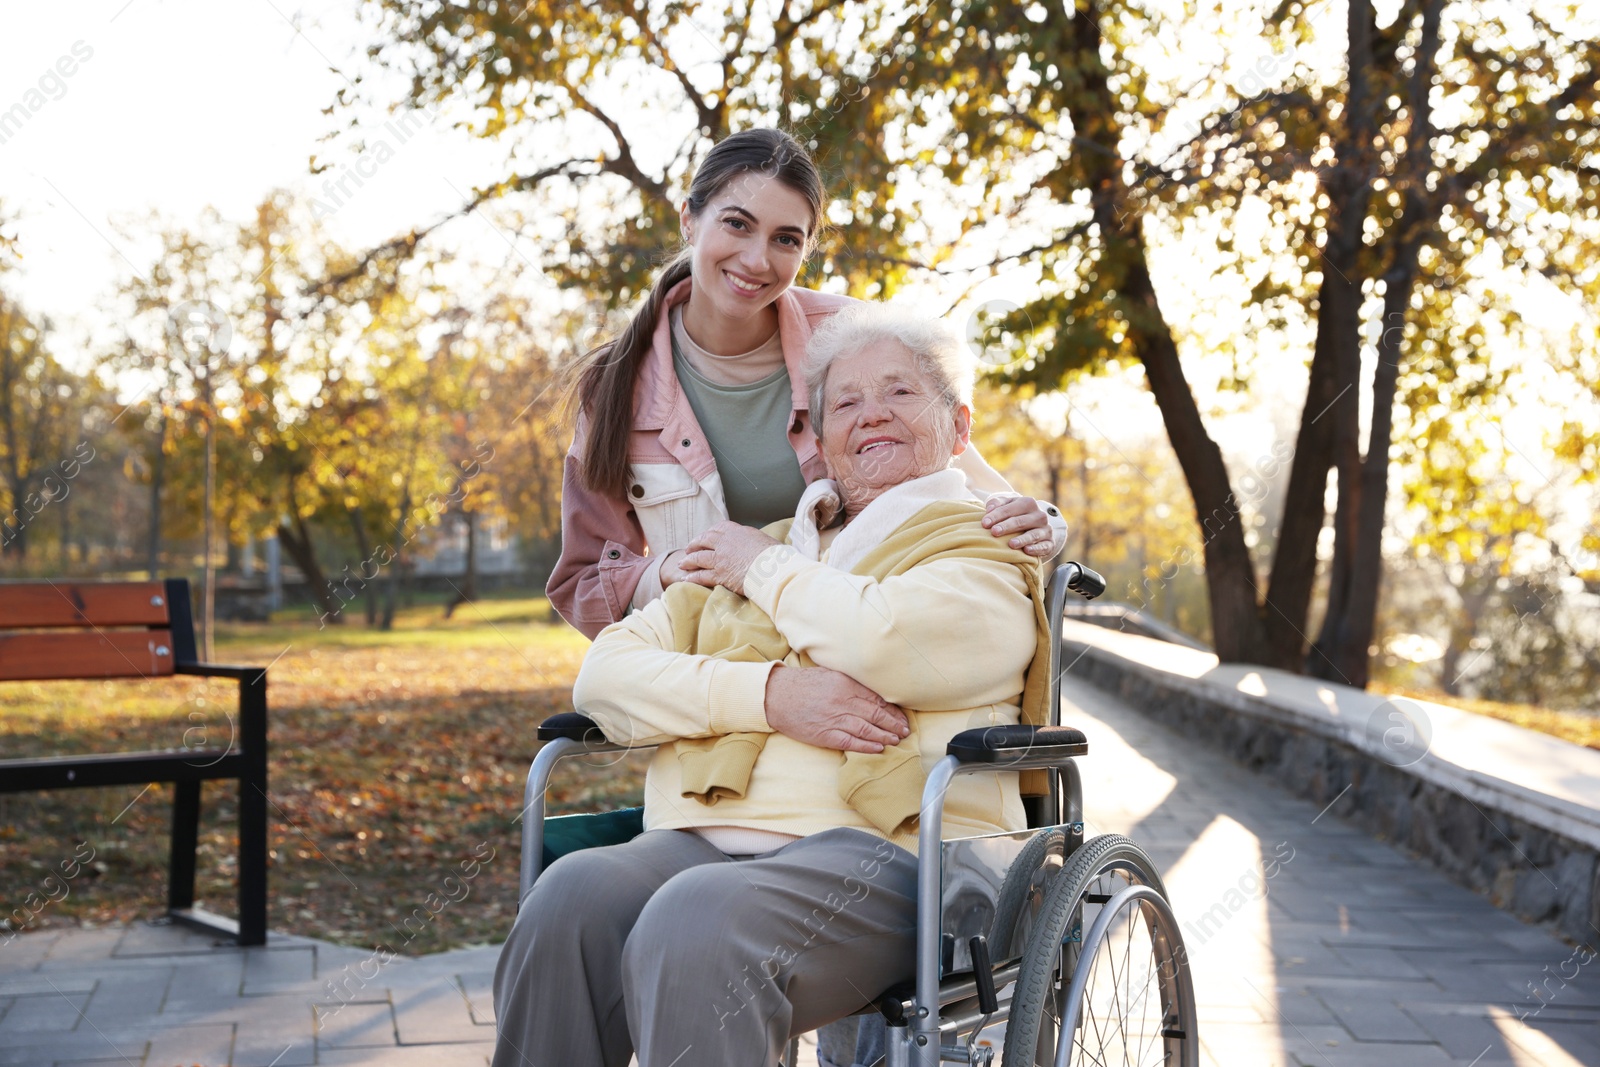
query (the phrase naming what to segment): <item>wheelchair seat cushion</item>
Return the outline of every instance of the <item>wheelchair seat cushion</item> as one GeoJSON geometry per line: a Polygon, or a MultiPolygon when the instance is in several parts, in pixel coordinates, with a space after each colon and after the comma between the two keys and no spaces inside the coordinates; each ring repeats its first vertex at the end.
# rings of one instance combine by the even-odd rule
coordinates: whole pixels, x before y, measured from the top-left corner
{"type": "Polygon", "coordinates": [[[642,806],[599,813],[575,814],[547,818],[544,823],[543,869],[547,869],[554,861],[562,856],[585,849],[625,843],[644,832],[642,806]]]}

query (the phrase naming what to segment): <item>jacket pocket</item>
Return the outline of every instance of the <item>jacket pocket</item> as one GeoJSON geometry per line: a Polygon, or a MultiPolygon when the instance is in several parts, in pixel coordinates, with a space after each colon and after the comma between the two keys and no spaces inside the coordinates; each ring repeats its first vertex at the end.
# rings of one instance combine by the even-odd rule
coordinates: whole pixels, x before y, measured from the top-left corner
{"type": "Polygon", "coordinates": [[[683,547],[699,530],[693,528],[696,511],[696,498],[703,490],[685,468],[675,463],[630,463],[628,499],[639,521],[650,552],[659,555],[683,547]]]}

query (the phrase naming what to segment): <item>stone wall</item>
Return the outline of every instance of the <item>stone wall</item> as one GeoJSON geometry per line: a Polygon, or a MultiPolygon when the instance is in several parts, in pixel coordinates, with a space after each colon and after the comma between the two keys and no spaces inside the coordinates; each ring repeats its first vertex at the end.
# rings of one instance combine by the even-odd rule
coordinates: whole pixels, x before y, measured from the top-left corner
{"type": "Polygon", "coordinates": [[[1118,696],[1179,733],[1214,746],[1249,768],[1271,775],[1291,790],[1319,805],[1334,803],[1331,812],[1428,860],[1459,884],[1487,894],[1494,903],[1528,921],[1553,924],[1567,940],[1600,946],[1600,860],[1593,845],[1479,799],[1373,755],[1333,730],[1321,730],[1285,715],[1269,701],[1181,676],[1171,676],[1071,638],[1064,643],[1071,674],[1118,696]]]}

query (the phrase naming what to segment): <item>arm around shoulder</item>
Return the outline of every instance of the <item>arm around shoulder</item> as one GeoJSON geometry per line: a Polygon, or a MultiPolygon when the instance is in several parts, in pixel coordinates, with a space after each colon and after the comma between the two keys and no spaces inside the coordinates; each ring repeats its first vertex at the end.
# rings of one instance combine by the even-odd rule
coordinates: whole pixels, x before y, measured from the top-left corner
{"type": "MultiPolygon", "coordinates": [[[[968,488],[981,499],[986,500],[990,497],[1020,495],[1001,475],[985,461],[975,446],[969,444],[951,463],[965,475],[968,488]]],[[[1068,530],[1067,522],[1059,509],[1051,502],[1036,500],[1036,505],[1045,515],[1051,534],[1050,551],[1040,558],[1052,558],[1058,555],[1065,546],[1068,530]]]]}

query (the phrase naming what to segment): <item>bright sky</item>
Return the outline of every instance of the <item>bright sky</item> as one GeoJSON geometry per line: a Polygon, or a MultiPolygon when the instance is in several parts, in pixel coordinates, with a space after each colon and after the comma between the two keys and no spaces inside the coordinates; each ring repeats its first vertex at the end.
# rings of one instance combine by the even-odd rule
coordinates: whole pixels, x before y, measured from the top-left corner
{"type": "MultiPolygon", "coordinates": [[[[346,81],[329,67],[352,71],[363,65],[353,51],[361,40],[353,0],[327,0],[300,13],[288,0],[91,0],[79,4],[7,4],[6,31],[0,38],[0,117],[0,178],[0,207],[11,217],[25,260],[5,283],[30,309],[49,315],[58,326],[57,346],[68,361],[91,327],[104,327],[102,306],[119,277],[147,267],[140,249],[117,229],[137,229],[152,210],[181,225],[191,221],[209,204],[229,219],[243,220],[268,191],[283,186],[337,208],[324,222],[335,239],[364,247],[436,218],[468,197],[493,154],[440,121],[401,141],[376,115],[366,140],[386,140],[395,152],[357,186],[345,182],[346,195],[329,194],[321,186],[358,162],[344,153],[329,155],[333,170],[313,178],[307,163],[337,119],[322,114],[346,81]]],[[[506,254],[505,240],[482,221],[467,219],[451,225],[495,255],[506,254]]]]}

